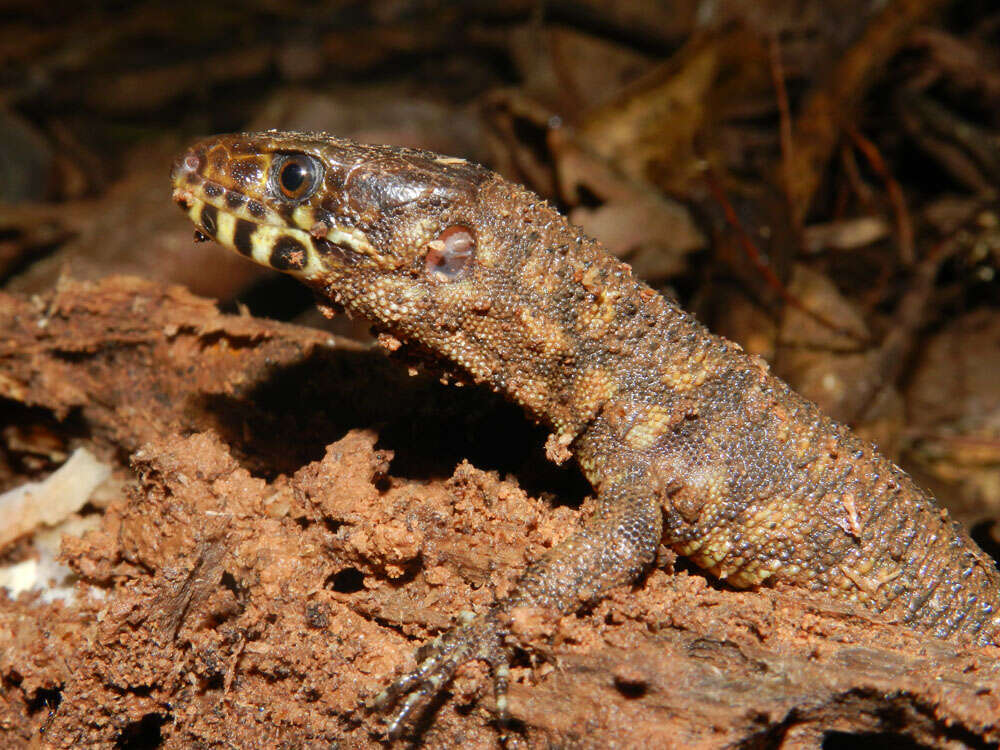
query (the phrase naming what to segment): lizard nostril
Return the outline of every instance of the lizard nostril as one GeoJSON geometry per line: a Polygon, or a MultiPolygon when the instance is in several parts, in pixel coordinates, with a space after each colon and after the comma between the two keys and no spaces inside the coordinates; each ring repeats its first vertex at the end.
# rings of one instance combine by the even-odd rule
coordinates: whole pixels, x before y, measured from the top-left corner
{"type": "Polygon", "coordinates": [[[174,163],[171,172],[171,178],[175,185],[182,180],[190,182],[201,166],[201,159],[197,154],[192,151],[177,159],[174,163]]]}
{"type": "Polygon", "coordinates": [[[190,205],[191,196],[187,191],[176,187],[172,194],[173,201],[181,207],[187,209],[190,205]]]}

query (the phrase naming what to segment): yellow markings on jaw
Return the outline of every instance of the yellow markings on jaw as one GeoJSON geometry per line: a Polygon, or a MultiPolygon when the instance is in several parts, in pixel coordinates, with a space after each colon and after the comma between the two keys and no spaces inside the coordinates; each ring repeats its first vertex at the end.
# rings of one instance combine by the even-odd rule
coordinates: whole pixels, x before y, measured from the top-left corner
{"type": "Polygon", "coordinates": [[[300,205],[292,212],[292,222],[300,229],[306,232],[313,237],[327,240],[334,244],[348,247],[359,254],[368,256],[384,266],[386,260],[385,256],[379,254],[363,232],[353,227],[340,227],[330,224],[324,220],[317,219],[315,211],[309,205],[300,205]]]}
{"type": "Polygon", "coordinates": [[[234,247],[234,238],[236,222],[236,218],[231,214],[224,211],[219,211],[217,218],[217,230],[215,238],[219,243],[227,247],[234,247]]]}
{"type": "Polygon", "coordinates": [[[337,245],[348,247],[359,254],[371,258],[381,266],[391,265],[392,259],[378,254],[363,232],[354,228],[331,227],[323,221],[316,221],[313,209],[308,206],[298,206],[293,212],[291,221],[295,226],[288,226],[284,219],[272,209],[262,204],[263,212],[252,213],[247,207],[247,200],[236,206],[227,204],[224,199],[207,197],[201,187],[175,188],[175,199],[183,202],[189,217],[198,229],[224,246],[252,259],[259,264],[290,274],[305,280],[320,280],[329,270],[326,255],[318,245],[318,240],[325,240],[337,245]],[[237,246],[237,228],[252,224],[253,230],[249,238],[243,233],[241,247],[237,246]],[[207,206],[214,214],[215,225],[211,230],[205,225],[204,212],[207,206]],[[276,248],[284,248],[284,254],[275,255],[276,248]],[[276,258],[283,259],[286,263],[276,265],[276,258]]]}
{"type": "Polygon", "coordinates": [[[318,280],[324,275],[325,269],[320,261],[310,235],[306,232],[298,229],[258,224],[251,240],[252,248],[252,258],[259,264],[270,267],[275,267],[272,261],[272,256],[274,249],[283,238],[289,238],[296,241],[302,245],[305,254],[304,263],[301,268],[289,269],[276,269],[306,280],[318,280]]]}
{"type": "Polygon", "coordinates": [[[196,226],[200,227],[200,212],[204,202],[199,199],[189,196],[185,196],[183,207],[189,218],[196,226]]]}
{"type": "Polygon", "coordinates": [[[292,220],[295,225],[302,230],[309,231],[316,223],[315,215],[313,210],[310,206],[302,204],[296,207],[292,214],[292,220]]]}
{"type": "MultiPolygon", "coordinates": [[[[315,247],[311,236],[302,230],[253,222],[254,230],[250,238],[251,251],[248,256],[260,265],[282,271],[306,280],[320,280],[326,274],[326,270],[315,247]],[[301,264],[294,268],[276,268],[273,261],[275,249],[282,240],[295,242],[302,252],[301,264]]],[[[186,195],[187,213],[191,220],[200,231],[205,231],[220,244],[246,257],[235,244],[235,235],[237,218],[226,209],[222,209],[194,195],[186,195]],[[214,232],[208,232],[203,222],[203,211],[207,205],[216,209],[216,227],[214,232]]]]}
{"type": "Polygon", "coordinates": [[[354,228],[349,228],[343,229],[336,227],[330,227],[323,236],[335,244],[345,245],[359,253],[371,257],[376,260],[382,261],[385,257],[377,252],[364,233],[354,228]]]}

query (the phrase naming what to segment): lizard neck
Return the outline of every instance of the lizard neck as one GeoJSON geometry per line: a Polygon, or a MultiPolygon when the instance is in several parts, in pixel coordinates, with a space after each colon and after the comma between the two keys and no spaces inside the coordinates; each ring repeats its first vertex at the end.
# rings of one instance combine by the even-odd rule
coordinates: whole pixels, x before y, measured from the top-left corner
{"type": "Polygon", "coordinates": [[[567,447],[584,432],[611,399],[643,400],[696,381],[728,345],[705,331],[692,317],[633,277],[630,267],[607,254],[599,244],[568,223],[556,210],[532,194],[497,180],[482,186],[479,195],[483,218],[474,229],[478,238],[476,275],[458,283],[442,284],[420,301],[421,315],[386,320],[386,304],[362,313],[380,319],[385,329],[404,341],[414,340],[524,407],[537,420],[553,428],[559,450],[549,455],[556,459],[568,457],[567,447]]]}
{"type": "Polygon", "coordinates": [[[647,415],[650,425],[631,424],[629,415],[645,415],[642,405],[682,402],[691,399],[710,378],[734,376],[739,362],[753,381],[767,372],[764,363],[735,356],[741,347],[709,333],[694,317],[635,277],[629,266],[609,255],[604,248],[531,193],[511,194],[511,186],[503,185],[505,199],[515,201],[519,208],[504,221],[505,234],[489,226],[487,234],[497,240],[493,272],[483,276],[482,296],[492,301],[488,317],[492,330],[472,361],[490,363],[474,374],[521,405],[538,420],[554,429],[554,438],[547,447],[549,456],[558,461],[568,457],[571,446],[589,479],[599,485],[607,471],[596,458],[604,441],[621,442],[629,434],[641,453],[643,440],[654,439],[660,414],[647,415]]]}
{"type": "MultiPolygon", "coordinates": [[[[581,458],[590,451],[584,438],[608,404],[650,403],[673,391],[696,387],[733,345],[712,336],[688,314],[633,277],[630,267],[614,258],[535,195],[494,177],[480,185],[476,194],[477,213],[470,227],[476,238],[474,270],[458,278],[434,282],[405,267],[395,272],[369,271],[346,267],[325,278],[320,293],[377,322],[377,327],[402,342],[415,343],[521,405],[533,418],[554,430],[547,451],[557,462],[569,457],[571,445],[581,458]]],[[[598,473],[583,464],[588,475],[598,473]]]]}

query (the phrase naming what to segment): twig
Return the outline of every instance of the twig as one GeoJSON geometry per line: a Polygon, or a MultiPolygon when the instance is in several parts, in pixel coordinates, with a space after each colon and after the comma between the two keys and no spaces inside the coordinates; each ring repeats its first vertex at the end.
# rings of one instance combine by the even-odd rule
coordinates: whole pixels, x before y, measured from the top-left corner
{"type": "Polygon", "coordinates": [[[785,303],[792,306],[830,330],[864,344],[868,340],[859,334],[840,325],[818,312],[807,307],[799,298],[792,294],[778,277],[764,255],[749,236],[713,172],[709,167],[706,171],[707,184],[713,196],[723,211],[727,224],[734,230],[744,252],[753,265],[762,275],[767,283],[781,298],[785,303]]]}
{"type": "Polygon", "coordinates": [[[885,383],[895,383],[909,361],[916,337],[927,318],[929,302],[935,287],[935,282],[941,266],[960,249],[961,244],[957,239],[957,231],[934,245],[920,261],[913,266],[910,285],[897,304],[892,317],[893,326],[877,350],[873,352],[866,366],[869,375],[858,379],[859,387],[854,393],[850,403],[843,406],[842,418],[851,423],[862,418],[876,401],[885,383]]]}
{"type": "Polygon", "coordinates": [[[926,18],[945,4],[945,0],[894,0],[884,4],[855,43],[843,52],[825,80],[808,94],[799,109],[794,131],[798,141],[792,173],[792,192],[797,210],[804,218],[820,185],[827,164],[839,140],[840,123],[854,118],[860,103],[881,69],[904,43],[911,32],[926,18]]]}
{"type": "Polygon", "coordinates": [[[779,113],[779,133],[782,156],[781,169],[781,185],[791,223],[800,249],[802,244],[802,213],[797,209],[792,191],[792,165],[794,161],[794,147],[791,116],[779,41],[776,35],[768,35],[769,67],[779,113]]]}
{"type": "Polygon", "coordinates": [[[901,186],[895,178],[875,144],[868,139],[851,123],[844,123],[844,130],[855,146],[865,157],[869,165],[883,181],[893,212],[896,225],[901,262],[907,267],[912,266],[915,261],[914,238],[912,222],[901,186]]]}

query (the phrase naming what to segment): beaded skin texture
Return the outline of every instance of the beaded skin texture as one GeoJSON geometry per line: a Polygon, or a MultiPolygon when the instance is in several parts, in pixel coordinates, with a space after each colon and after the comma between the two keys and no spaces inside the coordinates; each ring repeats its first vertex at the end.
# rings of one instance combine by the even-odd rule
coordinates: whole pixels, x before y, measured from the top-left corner
{"type": "Polygon", "coordinates": [[[364,145],[322,134],[270,131],[201,140],[178,158],[173,171],[174,197],[203,234],[266,266],[292,274],[314,289],[321,304],[369,318],[391,349],[403,343],[431,354],[444,366],[504,394],[553,431],[546,448],[553,461],[575,457],[598,494],[598,511],[575,533],[528,568],[510,596],[478,616],[462,616],[460,624],[425,648],[418,666],[380,695],[379,703],[398,705],[388,730],[395,735],[417,705],[444,686],[460,663],[481,658],[493,666],[501,715],[505,709],[507,617],[516,606],[539,606],[567,612],[638,576],[652,562],[661,541],[738,588],[779,581],[852,602],[930,635],[987,644],[1000,644],[1000,576],[994,563],[926,492],[890,461],[769,373],[767,363],[708,331],[676,304],[659,295],[539,197],[466,160],[395,147],[364,145]]]}

